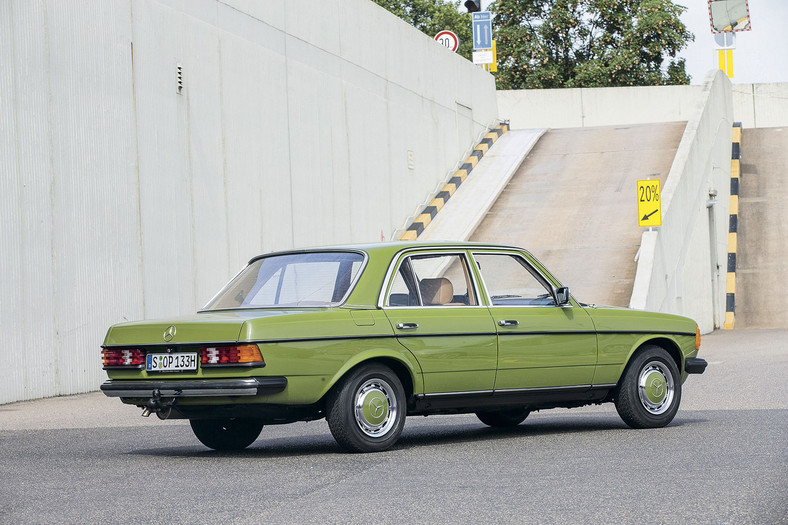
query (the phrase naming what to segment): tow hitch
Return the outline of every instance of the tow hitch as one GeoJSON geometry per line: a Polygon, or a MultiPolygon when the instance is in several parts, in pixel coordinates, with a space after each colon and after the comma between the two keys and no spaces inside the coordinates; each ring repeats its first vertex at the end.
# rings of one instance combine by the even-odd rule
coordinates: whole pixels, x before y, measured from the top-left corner
{"type": "Polygon", "coordinates": [[[156,414],[159,419],[164,420],[168,419],[177,401],[177,397],[173,397],[170,401],[163,403],[161,399],[161,393],[159,388],[155,388],[152,392],[152,396],[148,401],[142,412],[142,417],[148,417],[152,412],[156,414]]]}

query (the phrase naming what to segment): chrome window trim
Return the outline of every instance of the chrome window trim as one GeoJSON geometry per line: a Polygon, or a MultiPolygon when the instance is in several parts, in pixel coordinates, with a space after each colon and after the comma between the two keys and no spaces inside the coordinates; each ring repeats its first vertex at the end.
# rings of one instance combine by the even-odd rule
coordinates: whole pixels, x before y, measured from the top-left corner
{"type": "MultiPolygon", "coordinates": [[[[549,290],[555,299],[555,289],[564,286],[557,279],[553,278],[559,286],[557,288],[552,281],[541,271],[524,256],[522,251],[518,250],[507,251],[498,249],[487,250],[481,249],[483,251],[469,250],[474,263],[478,262],[474,259],[476,255],[504,255],[518,257],[521,259],[553,289],[549,290]]],[[[480,279],[484,287],[485,293],[488,303],[487,308],[571,308],[575,307],[571,303],[565,307],[557,304],[549,305],[493,305],[491,297],[483,275],[481,269],[477,267],[480,279]]],[[[534,261],[538,260],[534,257],[534,261]]]]}
{"type": "Polygon", "coordinates": [[[574,308],[574,305],[563,306],[559,306],[554,304],[552,305],[490,305],[486,307],[492,309],[509,308],[574,308]]]}
{"type": "Polygon", "coordinates": [[[473,274],[470,264],[472,260],[468,249],[463,247],[457,246],[435,247],[437,246],[427,246],[423,247],[412,247],[406,248],[395,253],[390,263],[384,279],[378,299],[377,308],[382,309],[443,309],[476,308],[487,308],[482,304],[482,299],[479,291],[479,287],[473,274]],[[427,255],[431,254],[440,255],[458,255],[464,258],[466,266],[467,273],[476,296],[477,305],[433,306],[426,306],[422,305],[414,306],[390,306],[385,304],[387,293],[393,283],[394,275],[398,272],[399,268],[406,258],[416,254],[421,255],[427,255]]]}
{"type": "Polygon", "coordinates": [[[484,305],[475,305],[471,306],[467,305],[460,305],[448,306],[444,305],[432,306],[382,306],[386,309],[396,310],[400,310],[431,309],[429,310],[446,309],[456,310],[461,309],[487,309],[488,307],[484,305]]]}
{"type": "Polygon", "coordinates": [[[250,260],[245,267],[223,286],[221,290],[202,308],[196,313],[210,312],[269,309],[307,309],[336,308],[344,306],[350,296],[358,283],[369,261],[369,256],[366,251],[358,249],[335,249],[327,248],[325,249],[303,250],[297,250],[278,252],[257,256],[250,260]],[[206,309],[205,306],[212,303],[224,290],[227,286],[231,283],[250,265],[258,260],[270,257],[279,256],[309,254],[314,253],[354,253],[359,254],[363,257],[361,265],[356,275],[349,285],[348,289],[346,293],[339,302],[333,302],[323,305],[283,306],[279,305],[214,309],[206,309]]]}

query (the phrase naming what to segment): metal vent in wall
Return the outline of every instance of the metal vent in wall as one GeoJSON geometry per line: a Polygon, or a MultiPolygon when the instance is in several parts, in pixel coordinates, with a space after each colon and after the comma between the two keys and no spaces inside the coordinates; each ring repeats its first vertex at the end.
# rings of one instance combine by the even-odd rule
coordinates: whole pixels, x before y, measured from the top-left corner
{"type": "Polygon", "coordinates": [[[178,63],[176,64],[177,82],[176,90],[178,94],[182,94],[183,90],[183,68],[182,64],[178,63]]]}

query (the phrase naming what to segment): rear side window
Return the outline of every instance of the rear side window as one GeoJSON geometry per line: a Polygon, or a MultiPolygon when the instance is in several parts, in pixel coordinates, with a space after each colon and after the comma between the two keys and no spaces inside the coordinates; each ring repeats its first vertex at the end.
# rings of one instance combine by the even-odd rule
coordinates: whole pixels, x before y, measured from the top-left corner
{"type": "Polygon", "coordinates": [[[466,258],[460,254],[423,254],[408,257],[402,261],[392,283],[387,300],[386,305],[395,307],[420,306],[470,306],[478,304],[472,286],[466,258]]]}
{"type": "Polygon", "coordinates": [[[349,293],[352,285],[358,276],[364,260],[363,254],[351,252],[318,252],[314,253],[288,254],[264,257],[253,262],[246,268],[207,305],[203,310],[215,310],[245,308],[323,306],[333,306],[341,303],[349,293]]]}

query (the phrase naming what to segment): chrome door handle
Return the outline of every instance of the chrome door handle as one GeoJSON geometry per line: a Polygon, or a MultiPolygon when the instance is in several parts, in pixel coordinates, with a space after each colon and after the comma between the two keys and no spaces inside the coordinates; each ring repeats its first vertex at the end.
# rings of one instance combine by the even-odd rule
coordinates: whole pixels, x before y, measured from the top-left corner
{"type": "Polygon", "coordinates": [[[503,327],[512,326],[517,326],[519,325],[519,321],[515,320],[499,320],[498,322],[499,326],[503,327]]]}
{"type": "Polygon", "coordinates": [[[418,328],[418,324],[416,323],[397,323],[396,327],[401,330],[409,330],[418,328]]]}

